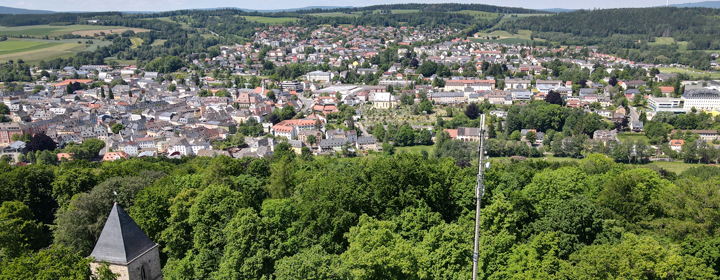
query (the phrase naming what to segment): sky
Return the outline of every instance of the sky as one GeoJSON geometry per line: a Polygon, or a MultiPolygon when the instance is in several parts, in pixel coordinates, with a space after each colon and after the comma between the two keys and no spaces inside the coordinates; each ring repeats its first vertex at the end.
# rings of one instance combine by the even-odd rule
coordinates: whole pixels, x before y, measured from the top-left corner
{"type": "MultiPolygon", "coordinates": [[[[594,1],[560,0],[488,0],[480,2],[474,1],[452,0],[448,1],[438,0],[433,1],[411,0],[364,0],[360,1],[354,0],[270,0],[258,1],[206,0],[202,1],[192,0],[114,0],[107,1],[89,0],[0,0],[0,6],[5,6],[19,8],[58,11],[162,11],[186,9],[197,9],[227,7],[262,10],[271,10],[297,8],[312,6],[365,6],[383,4],[410,3],[441,3],[445,2],[458,3],[473,3],[513,7],[519,7],[535,9],[561,8],[570,9],[583,9],[606,8],[664,6],[667,0],[598,0],[594,1]]],[[[671,0],[670,4],[677,4],[703,1],[701,0],[671,0]]]]}

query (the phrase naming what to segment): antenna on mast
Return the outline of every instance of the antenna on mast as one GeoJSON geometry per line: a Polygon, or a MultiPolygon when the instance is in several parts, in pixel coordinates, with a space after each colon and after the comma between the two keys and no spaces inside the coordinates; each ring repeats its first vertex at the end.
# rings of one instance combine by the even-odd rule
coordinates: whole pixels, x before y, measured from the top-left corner
{"type": "Polygon", "coordinates": [[[485,192],[485,187],[483,181],[483,169],[489,168],[489,164],[486,168],[483,161],[485,157],[484,143],[486,130],[485,119],[485,113],[480,116],[480,122],[478,132],[479,139],[478,156],[478,171],[476,189],[475,191],[476,195],[476,209],[475,232],[474,239],[473,262],[473,272],[472,279],[477,280],[477,274],[479,251],[479,234],[480,216],[481,200],[485,192]]]}

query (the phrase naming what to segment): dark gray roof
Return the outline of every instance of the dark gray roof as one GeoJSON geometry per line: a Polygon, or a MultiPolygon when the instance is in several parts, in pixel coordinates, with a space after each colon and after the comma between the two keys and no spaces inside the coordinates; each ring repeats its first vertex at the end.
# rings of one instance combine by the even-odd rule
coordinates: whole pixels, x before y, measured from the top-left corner
{"type": "Polygon", "coordinates": [[[121,264],[126,264],[156,246],[156,245],[120,206],[115,203],[107,220],[100,236],[90,256],[95,258],[96,261],[106,261],[110,263],[121,264]]]}

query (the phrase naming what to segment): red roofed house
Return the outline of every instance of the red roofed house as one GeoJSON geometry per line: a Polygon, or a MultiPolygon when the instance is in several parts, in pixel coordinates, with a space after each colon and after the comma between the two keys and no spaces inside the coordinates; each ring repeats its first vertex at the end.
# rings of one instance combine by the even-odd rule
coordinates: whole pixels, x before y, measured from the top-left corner
{"type": "Polygon", "coordinates": [[[458,134],[458,129],[446,129],[442,130],[449,133],[447,134],[449,134],[451,139],[456,139],[458,134]]]}
{"type": "Polygon", "coordinates": [[[679,140],[675,139],[670,141],[670,146],[672,150],[677,152],[681,151],[682,145],[684,144],[684,140],[679,140]]]}
{"type": "Polygon", "coordinates": [[[103,161],[114,161],[122,158],[124,159],[128,159],[129,157],[129,155],[123,151],[118,151],[120,152],[110,152],[106,153],[103,157],[103,161]]]}
{"type": "Polygon", "coordinates": [[[279,137],[284,137],[290,140],[297,136],[297,130],[296,128],[292,126],[282,125],[279,123],[277,124],[272,126],[271,132],[274,136],[279,137]]]}

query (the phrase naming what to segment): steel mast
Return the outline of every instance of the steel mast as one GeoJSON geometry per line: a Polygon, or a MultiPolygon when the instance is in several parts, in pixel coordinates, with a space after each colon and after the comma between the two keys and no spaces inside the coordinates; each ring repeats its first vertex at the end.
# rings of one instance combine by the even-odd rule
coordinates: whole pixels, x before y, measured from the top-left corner
{"type": "Polygon", "coordinates": [[[485,126],[485,113],[480,116],[480,122],[478,132],[479,139],[478,154],[479,159],[478,162],[478,167],[477,184],[475,189],[476,199],[476,213],[475,230],[474,239],[473,262],[473,272],[472,279],[475,280],[477,279],[478,268],[479,248],[480,213],[481,205],[481,200],[485,192],[485,187],[483,183],[483,169],[485,168],[484,163],[485,152],[484,147],[486,127],[485,126]]]}

